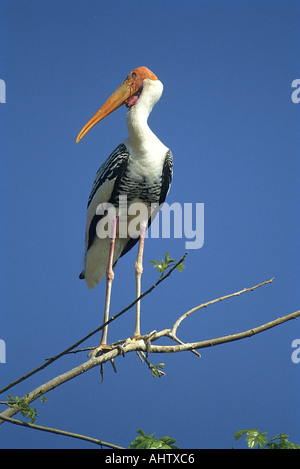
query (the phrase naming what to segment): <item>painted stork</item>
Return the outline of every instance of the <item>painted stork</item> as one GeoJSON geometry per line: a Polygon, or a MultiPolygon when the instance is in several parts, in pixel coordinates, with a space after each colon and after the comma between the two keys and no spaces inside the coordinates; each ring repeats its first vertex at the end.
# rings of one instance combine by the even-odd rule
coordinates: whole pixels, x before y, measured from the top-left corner
{"type": "MultiPolygon", "coordinates": [[[[80,132],[76,140],[77,144],[91,128],[115,110],[124,104],[128,107],[127,122],[129,137],[115,149],[98,170],[88,201],[85,246],[85,265],[80,277],[86,281],[88,288],[92,289],[106,276],[106,293],[104,319],[104,323],[108,321],[112,283],[114,276],[113,268],[118,259],[128,252],[139,241],[137,257],[135,263],[136,291],[137,299],[140,295],[143,253],[145,232],[154,217],[153,206],[159,207],[165,200],[171,184],[173,168],[172,153],[157,137],[150,129],[147,122],[150,112],[162,95],[163,85],[154,74],[147,67],[138,67],[131,72],[125,80],[87,123],[80,132]],[[124,213],[124,209],[119,202],[121,196],[126,196],[127,204],[125,208],[128,214],[132,204],[138,202],[143,204],[147,209],[145,220],[140,222],[137,235],[131,237],[129,233],[120,235],[120,221],[124,213]],[[110,220],[111,230],[111,236],[98,236],[99,222],[103,222],[107,212],[99,212],[98,207],[105,203],[112,204],[116,209],[116,216],[110,220]]],[[[140,337],[140,305],[137,301],[135,327],[132,339],[140,337]]],[[[100,346],[93,352],[94,356],[101,350],[107,348],[107,326],[103,328],[100,346]]],[[[127,223],[132,219],[128,216],[127,223]]]]}

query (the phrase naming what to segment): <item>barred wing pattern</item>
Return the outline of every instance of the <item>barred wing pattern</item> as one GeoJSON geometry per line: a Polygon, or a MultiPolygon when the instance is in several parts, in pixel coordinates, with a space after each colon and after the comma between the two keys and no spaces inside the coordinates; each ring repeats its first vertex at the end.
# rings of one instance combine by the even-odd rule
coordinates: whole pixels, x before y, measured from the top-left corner
{"type": "Polygon", "coordinates": [[[89,206],[94,196],[97,191],[103,184],[107,180],[111,180],[117,177],[120,172],[122,168],[126,167],[130,155],[129,152],[124,144],[120,144],[111,154],[107,159],[101,166],[97,172],[88,201],[87,208],[89,206]]]}
{"type": "MultiPolygon", "coordinates": [[[[152,221],[160,210],[161,206],[165,201],[171,185],[173,174],[173,158],[172,154],[170,150],[168,150],[165,157],[161,179],[160,188],[160,192],[159,196],[156,201],[158,204],[157,208],[154,211],[152,215],[148,220],[147,229],[150,226],[152,221]]],[[[139,237],[135,238],[130,238],[126,246],[123,250],[120,256],[121,257],[131,250],[139,240],[139,237]]]]}
{"type": "Polygon", "coordinates": [[[169,191],[171,185],[173,174],[173,158],[172,154],[170,150],[168,150],[166,154],[166,155],[163,167],[162,179],[161,192],[159,202],[160,205],[165,202],[165,200],[169,191]]]}

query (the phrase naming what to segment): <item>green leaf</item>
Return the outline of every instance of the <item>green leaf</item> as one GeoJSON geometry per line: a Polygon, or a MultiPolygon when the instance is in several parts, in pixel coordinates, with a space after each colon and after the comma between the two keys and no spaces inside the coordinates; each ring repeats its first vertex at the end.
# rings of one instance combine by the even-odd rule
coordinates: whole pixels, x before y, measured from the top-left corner
{"type": "Polygon", "coordinates": [[[153,440],[148,448],[149,449],[158,449],[162,447],[163,444],[164,443],[159,440],[153,440]]]}
{"type": "Polygon", "coordinates": [[[185,267],[183,263],[179,263],[181,264],[177,264],[179,265],[176,267],[178,271],[182,272],[183,271],[185,267]]]}
{"type": "Polygon", "coordinates": [[[237,440],[246,434],[246,440],[247,444],[250,449],[257,447],[260,449],[300,449],[299,445],[292,443],[288,440],[288,435],[283,433],[276,435],[268,441],[266,434],[268,432],[259,432],[257,428],[253,428],[255,429],[241,430],[237,431],[234,435],[235,439],[237,440]]]}
{"type": "MultiPolygon", "coordinates": [[[[166,252],[165,255],[164,259],[156,260],[150,260],[150,263],[152,263],[154,268],[157,268],[160,273],[161,273],[161,277],[162,277],[167,269],[172,267],[175,263],[176,262],[174,258],[171,258],[169,252],[166,252]]],[[[185,268],[184,267],[183,263],[180,263],[177,267],[178,270],[181,271],[185,268]]]]}
{"type": "Polygon", "coordinates": [[[135,439],[129,446],[129,448],[144,449],[179,449],[178,447],[172,444],[176,441],[174,438],[170,438],[167,436],[160,438],[155,439],[155,433],[149,434],[151,435],[146,435],[140,428],[137,432],[140,436],[135,439]]]}
{"type": "Polygon", "coordinates": [[[235,441],[236,440],[237,440],[241,438],[244,434],[248,432],[248,430],[240,430],[238,431],[234,434],[235,441]]]}
{"type": "MultiPolygon", "coordinates": [[[[8,406],[16,409],[20,412],[22,416],[29,419],[31,423],[35,423],[36,419],[38,415],[36,408],[31,407],[27,401],[28,395],[25,396],[21,398],[17,397],[19,396],[14,397],[10,395],[8,395],[9,403],[8,401],[8,406]]],[[[48,400],[44,397],[40,399],[43,401],[41,402],[45,402],[48,400]]]]}
{"type": "Polygon", "coordinates": [[[263,432],[259,433],[258,429],[251,429],[253,430],[248,430],[246,440],[248,442],[248,446],[249,448],[253,448],[257,446],[261,446],[260,447],[264,446],[267,441],[267,437],[265,435],[266,432],[263,432]]]}

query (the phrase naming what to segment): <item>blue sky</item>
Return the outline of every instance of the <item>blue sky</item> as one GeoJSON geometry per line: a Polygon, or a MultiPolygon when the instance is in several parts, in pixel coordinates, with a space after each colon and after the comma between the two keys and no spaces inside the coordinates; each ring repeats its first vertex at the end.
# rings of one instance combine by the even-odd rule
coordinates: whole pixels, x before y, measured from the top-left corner
{"type": "MultiPolygon", "coordinates": [[[[1,386],[21,376],[100,325],[104,303],[105,281],[91,292],[77,279],[83,263],[86,204],[96,170],[113,149],[127,137],[126,111],[123,107],[103,121],[77,146],[74,141],[80,129],[134,67],[144,65],[150,68],[164,84],[164,94],[149,118],[150,127],[171,150],[174,157],[174,178],[167,202],[205,203],[205,241],[202,249],[189,251],[184,272],[174,274],[142,302],[142,333],[171,326],[179,315],[196,305],[275,277],[273,284],[200,311],[184,321],[177,333],[182,340],[191,341],[212,338],[249,329],[299,309],[299,105],[291,101],[291,82],[299,76],[299,2],[293,1],[116,1],[24,1],[1,1],[1,77],[6,83],[6,104],[0,104],[2,161],[1,182],[1,339],[6,341],[7,363],[1,365],[1,386]]],[[[181,448],[230,448],[234,443],[233,434],[239,429],[256,427],[272,436],[280,431],[289,434],[291,441],[299,442],[299,365],[292,363],[292,341],[300,336],[298,321],[293,321],[249,339],[201,351],[202,359],[188,353],[150,357],[153,363],[164,362],[166,376],[156,380],[134,354],[116,360],[117,375],[108,363],[103,385],[97,368],[49,393],[47,405],[37,403],[38,423],[92,436],[126,447],[135,438],[137,429],[174,437],[181,448]]],[[[90,448],[92,444],[7,425],[0,426],[2,448],[90,448]]],[[[134,265],[136,249],[118,263],[113,288],[111,311],[115,314],[135,298],[134,265]]],[[[149,261],[163,256],[166,250],[178,260],[185,251],[185,239],[148,239],[145,249],[144,290],[158,278],[149,261]]],[[[85,360],[85,354],[65,357],[7,393],[20,396],[85,360]]],[[[128,337],[133,331],[134,313],[134,309],[112,324],[108,331],[110,341],[128,337]]],[[[85,345],[97,345],[100,337],[94,337],[85,345]]]]}

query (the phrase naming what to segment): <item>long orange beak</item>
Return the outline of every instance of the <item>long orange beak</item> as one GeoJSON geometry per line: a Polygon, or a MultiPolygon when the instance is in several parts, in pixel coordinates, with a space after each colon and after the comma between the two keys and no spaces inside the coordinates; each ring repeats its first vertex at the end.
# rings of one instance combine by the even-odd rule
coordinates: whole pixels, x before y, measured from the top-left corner
{"type": "Polygon", "coordinates": [[[144,67],[139,67],[131,72],[125,80],[86,124],[79,133],[76,139],[76,144],[83,138],[86,133],[100,121],[124,104],[126,104],[131,96],[133,96],[139,89],[142,84],[144,78],[149,78],[153,80],[157,80],[157,78],[148,68],[144,67]]]}

